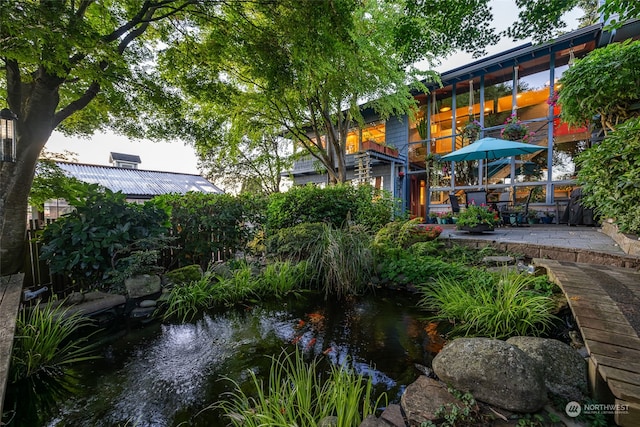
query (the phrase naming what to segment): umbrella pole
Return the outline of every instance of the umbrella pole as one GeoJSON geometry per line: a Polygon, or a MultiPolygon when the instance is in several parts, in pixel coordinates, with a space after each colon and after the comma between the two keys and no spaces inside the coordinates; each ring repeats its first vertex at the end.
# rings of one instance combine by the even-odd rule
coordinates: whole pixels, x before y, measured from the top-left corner
{"type": "Polygon", "coordinates": [[[488,196],[488,158],[486,158],[485,160],[484,158],[485,168],[485,178],[484,176],[485,182],[485,192],[488,196]]]}

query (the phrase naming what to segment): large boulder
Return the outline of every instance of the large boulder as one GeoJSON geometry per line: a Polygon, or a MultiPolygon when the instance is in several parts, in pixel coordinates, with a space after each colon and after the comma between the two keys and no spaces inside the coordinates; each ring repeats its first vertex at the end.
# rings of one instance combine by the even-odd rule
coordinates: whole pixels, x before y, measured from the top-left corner
{"type": "Polygon", "coordinates": [[[125,286],[128,293],[129,297],[133,299],[152,295],[161,292],[161,278],[157,275],[153,275],[145,274],[143,275],[139,275],[133,276],[125,280],[125,286]]]}
{"type": "Polygon", "coordinates": [[[487,338],[459,338],[446,345],[433,361],[433,367],[436,374],[442,381],[463,392],[469,392],[478,400],[510,411],[527,413],[539,411],[545,404],[547,399],[542,371],[538,364],[517,347],[500,340],[487,338]]]}
{"type": "Polygon", "coordinates": [[[465,405],[451,394],[445,384],[436,380],[423,375],[407,387],[401,398],[401,405],[411,426],[419,426],[424,422],[431,421],[435,421],[439,418],[435,415],[439,408],[448,405],[456,405],[461,408],[465,405]]]}
{"type": "Polygon", "coordinates": [[[542,370],[546,388],[550,392],[572,401],[581,401],[587,390],[587,366],[585,361],[575,349],[559,340],[534,337],[512,337],[506,342],[519,348],[537,363],[542,370]]]}

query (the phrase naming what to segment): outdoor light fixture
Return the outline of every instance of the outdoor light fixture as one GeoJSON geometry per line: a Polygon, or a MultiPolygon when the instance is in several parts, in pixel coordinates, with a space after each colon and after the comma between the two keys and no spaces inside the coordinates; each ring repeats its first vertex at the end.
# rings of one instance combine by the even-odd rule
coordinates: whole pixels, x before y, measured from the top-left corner
{"type": "Polygon", "coordinates": [[[6,108],[0,110],[0,162],[8,162],[15,163],[17,155],[16,150],[16,128],[17,116],[10,110],[6,108]]]}

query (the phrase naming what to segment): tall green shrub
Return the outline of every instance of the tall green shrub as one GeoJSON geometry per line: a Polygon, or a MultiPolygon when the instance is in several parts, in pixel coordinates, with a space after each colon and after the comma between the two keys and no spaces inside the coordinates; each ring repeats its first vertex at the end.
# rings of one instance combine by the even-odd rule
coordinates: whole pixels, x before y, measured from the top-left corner
{"type": "Polygon", "coordinates": [[[580,154],[576,160],[580,167],[578,178],[583,185],[583,197],[584,203],[593,208],[602,218],[614,218],[621,231],[640,235],[640,118],[634,118],[619,126],[615,131],[610,133],[601,143],[580,154]]]}
{"type": "Polygon", "coordinates": [[[323,223],[303,223],[292,227],[284,228],[273,231],[266,241],[266,245],[267,255],[271,258],[283,260],[290,260],[296,262],[307,259],[310,255],[312,250],[320,238],[323,232],[323,223]]]}
{"type": "Polygon", "coordinates": [[[267,226],[270,232],[283,228],[292,227],[302,223],[311,223],[322,222],[331,224],[335,227],[345,226],[349,221],[376,230],[391,220],[394,209],[395,200],[386,192],[377,190],[369,186],[360,186],[356,187],[344,184],[322,188],[311,185],[294,187],[285,193],[274,194],[270,196],[267,212],[267,226]]]}
{"type": "Polygon", "coordinates": [[[310,269],[315,275],[315,281],[320,284],[326,295],[334,295],[338,297],[361,292],[369,283],[373,270],[373,255],[371,249],[371,237],[365,228],[361,226],[355,226],[344,228],[334,228],[327,224],[323,224],[323,229],[322,233],[312,249],[308,260],[310,269]]]}
{"type": "Polygon", "coordinates": [[[121,282],[123,275],[141,272],[157,261],[159,250],[168,245],[168,213],[154,202],[148,202],[143,205],[128,203],[124,194],[93,185],[88,187],[88,192],[84,198],[76,201],[75,211],[69,213],[47,227],[42,234],[43,245],[41,255],[42,259],[48,262],[52,273],[66,275],[82,286],[108,288],[121,282]]]}

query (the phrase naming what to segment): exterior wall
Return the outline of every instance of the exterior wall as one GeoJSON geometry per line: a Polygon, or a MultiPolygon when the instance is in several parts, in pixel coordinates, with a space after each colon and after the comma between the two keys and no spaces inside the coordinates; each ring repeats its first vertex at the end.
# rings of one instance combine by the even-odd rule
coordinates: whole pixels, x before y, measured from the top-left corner
{"type": "Polygon", "coordinates": [[[386,144],[394,146],[398,149],[401,154],[405,153],[408,145],[409,135],[408,119],[406,115],[399,118],[391,118],[386,121],[386,144]]]}

